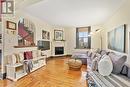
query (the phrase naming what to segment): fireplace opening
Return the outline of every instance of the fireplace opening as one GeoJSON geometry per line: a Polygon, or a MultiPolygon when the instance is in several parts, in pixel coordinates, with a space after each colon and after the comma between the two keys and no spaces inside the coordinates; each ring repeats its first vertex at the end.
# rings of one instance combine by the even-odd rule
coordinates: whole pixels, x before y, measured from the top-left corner
{"type": "Polygon", "coordinates": [[[64,54],[64,47],[55,47],[55,55],[59,55],[64,54]]]}

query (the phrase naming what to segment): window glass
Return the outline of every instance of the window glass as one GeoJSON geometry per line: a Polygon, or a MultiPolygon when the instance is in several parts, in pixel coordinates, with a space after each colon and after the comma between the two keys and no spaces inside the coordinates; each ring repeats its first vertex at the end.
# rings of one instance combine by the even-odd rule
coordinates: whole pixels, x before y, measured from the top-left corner
{"type": "Polygon", "coordinates": [[[86,48],[91,48],[91,37],[89,36],[90,32],[90,27],[85,27],[87,28],[77,28],[76,32],[77,31],[76,35],[77,33],[76,38],[76,48],[81,48],[79,49],[86,48]]]}

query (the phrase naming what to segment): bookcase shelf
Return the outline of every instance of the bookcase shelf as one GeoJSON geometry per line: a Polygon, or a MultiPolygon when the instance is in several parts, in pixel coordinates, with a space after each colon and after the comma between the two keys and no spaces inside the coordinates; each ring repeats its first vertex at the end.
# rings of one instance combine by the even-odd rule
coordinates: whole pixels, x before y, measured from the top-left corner
{"type": "MultiPolygon", "coordinates": [[[[24,76],[28,74],[25,69],[25,67],[23,63],[18,63],[14,64],[7,64],[6,66],[7,74],[7,78],[11,80],[16,81],[24,76]]],[[[33,69],[30,71],[32,72],[40,68],[45,65],[46,65],[46,57],[48,56],[45,55],[31,60],[33,63],[33,69]]]]}

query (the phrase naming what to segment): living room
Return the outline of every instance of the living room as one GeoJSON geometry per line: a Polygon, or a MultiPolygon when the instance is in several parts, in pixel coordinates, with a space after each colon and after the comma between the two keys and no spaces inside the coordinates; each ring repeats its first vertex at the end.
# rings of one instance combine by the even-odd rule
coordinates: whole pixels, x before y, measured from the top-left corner
{"type": "MultiPolygon", "coordinates": [[[[3,80],[0,80],[0,87],[29,87],[31,86],[38,87],[89,87],[90,85],[94,85],[91,87],[96,87],[97,84],[103,84],[103,81],[101,82],[96,81],[93,76],[93,84],[90,84],[87,78],[88,65],[88,57],[80,60],[76,60],[76,58],[80,58],[82,55],[87,54],[87,57],[91,50],[91,58],[93,53],[92,51],[100,49],[101,50],[105,50],[107,56],[109,52],[113,52],[119,55],[127,56],[127,59],[124,58],[124,63],[128,69],[127,70],[129,75],[124,75],[129,78],[127,79],[129,83],[130,79],[130,58],[129,60],[130,48],[130,13],[129,9],[130,7],[130,0],[109,0],[111,1],[101,0],[93,1],[86,0],[80,1],[82,0],[73,1],[75,0],[58,0],[54,1],[50,0],[36,0],[32,1],[26,0],[24,1],[20,0],[12,1],[14,5],[14,8],[11,13],[5,13],[4,14],[5,10],[1,9],[0,20],[0,50],[1,48],[0,55],[0,71],[1,73],[0,78],[3,80]],[[69,69],[73,62],[80,67],[78,70],[69,69]],[[20,69],[23,69],[23,74],[17,76],[15,70],[17,70],[21,73],[20,69]],[[82,64],[86,60],[87,64],[82,64]],[[17,64],[18,61],[20,65],[16,65],[17,64]],[[28,64],[29,68],[26,67],[28,64]]],[[[117,87],[110,82],[105,80],[108,86],[100,86],[103,87],[117,87]]],[[[122,82],[125,87],[129,87],[130,85],[126,82],[122,82]]],[[[124,87],[117,82],[115,80],[114,84],[118,84],[118,87],[124,87]]],[[[1,8],[6,2],[6,1],[1,1],[1,8]]]]}

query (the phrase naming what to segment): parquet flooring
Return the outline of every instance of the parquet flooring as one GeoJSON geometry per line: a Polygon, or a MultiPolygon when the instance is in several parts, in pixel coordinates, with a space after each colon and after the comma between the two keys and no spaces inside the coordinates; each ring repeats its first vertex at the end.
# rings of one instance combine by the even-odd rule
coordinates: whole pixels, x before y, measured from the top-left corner
{"type": "Polygon", "coordinates": [[[86,72],[86,68],[85,64],[84,67],[83,65],[80,71],[69,70],[68,67],[67,60],[68,62],[68,56],[67,58],[65,57],[60,58],[60,57],[58,58],[50,59],[47,63],[47,65],[37,70],[22,78],[15,82],[5,79],[6,80],[0,80],[0,87],[87,87],[86,84],[87,83],[85,78],[86,72]]]}

